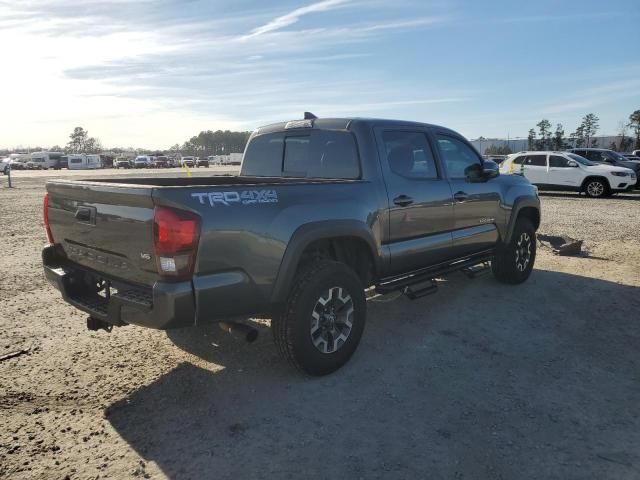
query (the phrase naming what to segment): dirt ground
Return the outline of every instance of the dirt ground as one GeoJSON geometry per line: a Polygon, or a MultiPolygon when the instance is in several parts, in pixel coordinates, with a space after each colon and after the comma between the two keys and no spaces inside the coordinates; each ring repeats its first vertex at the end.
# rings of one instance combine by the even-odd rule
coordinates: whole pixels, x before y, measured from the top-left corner
{"type": "Polygon", "coordinates": [[[558,257],[541,248],[530,281],[518,287],[501,286],[489,275],[472,280],[456,273],[441,282],[438,294],[413,302],[403,297],[388,296],[369,302],[368,321],[360,347],[349,364],[331,376],[312,380],[299,375],[277,356],[266,321],[256,323],[262,334],[254,345],[241,344],[214,327],[163,332],[134,327],[117,328],[111,333],[86,331],[84,314],[65,304],[43,277],[39,257],[45,238],[41,222],[41,205],[45,179],[55,172],[16,172],[14,189],[6,189],[6,178],[0,176],[0,354],[28,347],[31,353],[0,362],[0,478],[25,479],[169,478],[174,479],[316,478],[579,479],[640,479],[640,194],[593,201],[573,194],[543,195],[543,234],[564,234],[583,239],[590,255],[578,258],[558,257]]]}

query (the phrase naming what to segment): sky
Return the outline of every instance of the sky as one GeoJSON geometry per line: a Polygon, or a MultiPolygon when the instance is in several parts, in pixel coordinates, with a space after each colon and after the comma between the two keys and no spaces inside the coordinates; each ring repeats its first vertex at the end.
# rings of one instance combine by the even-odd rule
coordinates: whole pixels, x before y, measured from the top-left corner
{"type": "Polygon", "coordinates": [[[322,117],[354,116],[405,119],[445,125],[469,137],[523,137],[542,117],[563,125],[568,135],[586,113],[593,112],[600,117],[600,134],[616,134],[619,123],[640,107],[640,56],[639,45],[640,0],[491,0],[291,0],[272,2],[256,0],[0,0],[0,148],[64,145],[74,127],[82,126],[106,147],[167,148],[207,129],[251,130],[265,124],[302,117],[305,110],[322,117]]]}

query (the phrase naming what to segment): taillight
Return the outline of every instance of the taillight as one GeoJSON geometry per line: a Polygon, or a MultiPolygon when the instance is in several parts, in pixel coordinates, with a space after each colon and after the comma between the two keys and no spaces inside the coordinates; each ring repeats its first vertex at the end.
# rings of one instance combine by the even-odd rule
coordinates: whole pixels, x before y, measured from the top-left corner
{"type": "Polygon", "coordinates": [[[49,219],[49,196],[47,192],[44,197],[43,204],[43,214],[44,226],[47,237],[48,243],[50,244],[54,243],[54,241],[50,226],[49,219]]]}
{"type": "Polygon", "coordinates": [[[153,231],[154,247],[157,263],[158,273],[162,276],[177,278],[181,279],[190,277],[193,272],[200,231],[200,217],[192,213],[171,208],[157,206],[154,210],[154,220],[153,231]]]}

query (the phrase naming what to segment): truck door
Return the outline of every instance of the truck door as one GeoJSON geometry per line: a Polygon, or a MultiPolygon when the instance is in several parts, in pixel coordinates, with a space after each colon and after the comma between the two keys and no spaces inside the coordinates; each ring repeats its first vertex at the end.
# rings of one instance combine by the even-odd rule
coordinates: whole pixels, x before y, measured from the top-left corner
{"type": "Polygon", "coordinates": [[[430,142],[424,129],[418,128],[391,128],[379,127],[375,131],[389,202],[389,245],[391,262],[390,273],[395,274],[414,270],[446,260],[450,256],[452,244],[453,213],[452,196],[450,186],[437,162],[430,142]]]}
{"type": "Polygon", "coordinates": [[[463,138],[447,132],[434,132],[438,147],[438,153],[441,163],[445,166],[453,195],[453,208],[454,220],[452,236],[453,246],[453,254],[457,257],[482,251],[494,247],[499,237],[496,223],[501,211],[500,206],[500,189],[495,180],[489,180],[485,182],[472,183],[468,181],[465,170],[469,167],[478,163],[481,167],[483,163],[482,158],[472,146],[463,138]]]}

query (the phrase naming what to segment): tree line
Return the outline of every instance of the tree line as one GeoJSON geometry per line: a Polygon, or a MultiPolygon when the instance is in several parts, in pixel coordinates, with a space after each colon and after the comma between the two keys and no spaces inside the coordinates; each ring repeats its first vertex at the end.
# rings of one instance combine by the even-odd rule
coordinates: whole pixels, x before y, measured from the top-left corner
{"type": "Polygon", "coordinates": [[[246,131],[242,132],[226,131],[219,130],[215,131],[208,130],[202,131],[197,135],[188,140],[181,146],[177,144],[169,149],[173,152],[179,152],[183,155],[191,155],[204,157],[212,155],[225,155],[231,153],[242,153],[251,134],[251,132],[246,131]]]}
{"type": "MultiPolygon", "coordinates": [[[[228,130],[224,131],[220,130],[214,131],[202,131],[197,135],[192,137],[181,145],[177,144],[165,150],[122,148],[110,148],[115,153],[123,153],[127,151],[134,150],[138,153],[162,155],[167,154],[175,154],[200,156],[221,155],[232,153],[242,153],[251,134],[247,131],[238,132],[228,130]]],[[[57,145],[50,148],[51,151],[62,151],[66,153],[87,153],[91,154],[103,151],[103,147],[99,139],[91,136],[83,127],[75,127],[69,136],[69,140],[64,147],[57,145]]],[[[31,150],[44,150],[40,147],[36,147],[31,150]]]]}
{"type": "MultiPolygon", "coordinates": [[[[529,150],[563,150],[569,148],[577,148],[581,147],[592,148],[598,147],[597,140],[594,138],[599,128],[599,117],[593,113],[588,113],[583,117],[579,126],[566,138],[563,125],[559,122],[553,132],[551,122],[547,119],[543,119],[536,124],[538,131],[533,128],[529,129],[527,140],[529,150]]],[[[640,149],[640,110],[636,110],[628,116],[628,121],[621,121],[618,126],[618,135],[620,139],[619,143],[614,142],[602,147],[623,152],[634,149],[640,149]],[[630,129],[634,137],[628,135],[630,129]]]]}

